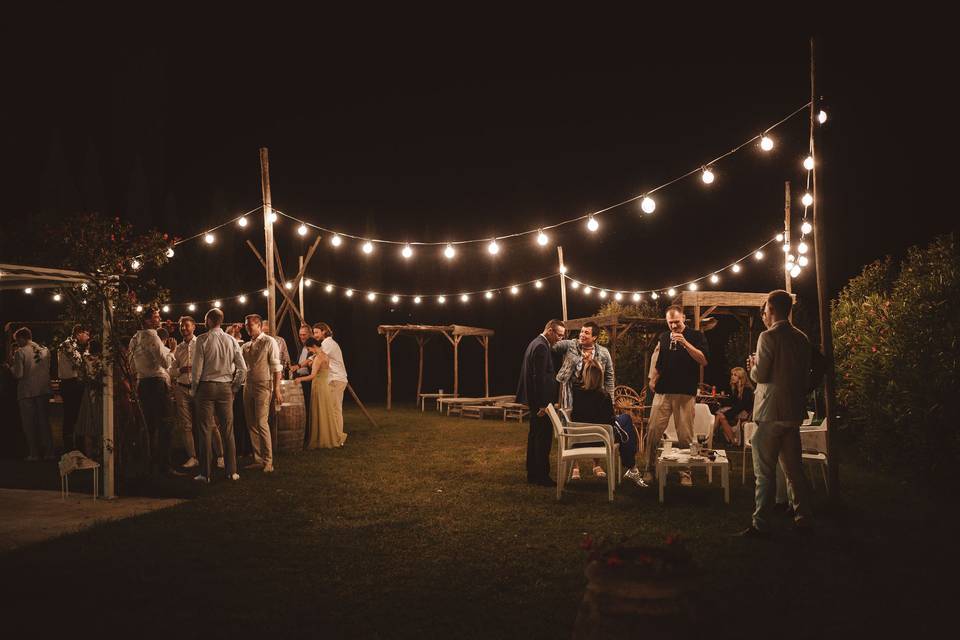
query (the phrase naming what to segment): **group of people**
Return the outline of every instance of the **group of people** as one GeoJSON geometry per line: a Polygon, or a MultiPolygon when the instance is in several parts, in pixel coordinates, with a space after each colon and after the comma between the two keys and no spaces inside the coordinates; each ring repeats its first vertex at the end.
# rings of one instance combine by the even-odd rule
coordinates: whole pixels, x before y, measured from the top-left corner
{"type": "MultiPolygon", "coordinates": [[[[609,350],[598,344],[599,326],[593,322],[584,323],[576,340],[565,339],[566,327],[561,320],[550,320],[541,333],[528,344],[522,364],[517,399],[530,407],[530,418],[526,460],[527,482],[534,485],[555,486],[549,475],[549,459],[554,430],[545,408],[552,403],[574,422],[611,425],[626,472],[624,476],[643,488],[653,483],[659,446],[672,417],[680,446],[687,447],[694,439],[694,413],[701,368],[708,364],[709,348],[703,333],[686,325],[682,307],[673,304],[665,310],[667,330],[658,337],[651,360],[648,387],[654,394],[645,439],[642,469],[637,466],[639,435],[628,413],[617,415],[614,400],[615,370],[609,350]]],[[[715,417],[715,430],[732,444],[740,442],[735,428],[749,417],[759,425],[752,439],[756,491],[755,508],[751,526],[741,534],[748,537],[763,537],[769,532],[771,514],[775,507],[777,465],[783,469],[797,528],[807,525],[810,515],[810,487],[802,468],[799,427],[805,415],[807,395],[822,373],[822,355],[790,321],[793,297],[783,289],[769,293],[761,313],[767,330],[760,334],[756,354],[749,358],[746,369],[738,367],[731,370],[731,403],[720,408],[715,417]]],[[[693,485],[692,474],[687,470],[680,472],[681,485],[693,485]]],[[[605,477],[606,471],[594,460],[592,471],[596,477],[605,477]]],[[[572,480],[582,477],[578,466],[572,467],[572,480]]]]}

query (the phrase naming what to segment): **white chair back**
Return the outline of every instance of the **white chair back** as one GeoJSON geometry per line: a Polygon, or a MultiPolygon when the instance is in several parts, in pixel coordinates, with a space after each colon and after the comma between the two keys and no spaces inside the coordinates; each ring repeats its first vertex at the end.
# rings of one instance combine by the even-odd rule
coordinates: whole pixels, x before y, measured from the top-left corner
{"type": "Polygon", "coordinates": [[[703,435],[710,439],[712,432],[714,421],[714,417],[711,413],[708,405],[704,403],[696,403],[693,427],[694,437],[703,435]]]}

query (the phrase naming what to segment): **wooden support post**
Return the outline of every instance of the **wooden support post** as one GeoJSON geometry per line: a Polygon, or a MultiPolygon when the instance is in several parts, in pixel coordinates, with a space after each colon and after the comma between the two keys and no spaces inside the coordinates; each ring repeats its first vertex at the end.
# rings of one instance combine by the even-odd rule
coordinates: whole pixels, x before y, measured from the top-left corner
{"type": "Polygon", "coordinates": [[[385,335],[387,351],[386,355],[387,357],[387,411],[392,410],[392,374],[391,351],[391,344],[398,334],[398,331],[388,332],[385,335]]]}
{"type": "MultiPolygon", "coordinates": [[[[289,315],[290,325],[294,336],[298,335],[298,329],[296,321],[294,319],[294,314],[296,314],[301,324],[306,322],[297,307],[291,295],[287,293],[286,286],[287,281],[280,256],[279,249],[275,243],[274,252],[278,270],[283,284],[281,290],[287,303],[292,308],[293,313],[289,315]]],[[[279,336],[279,327],[272,325],[271,326],[275,336],[279,336]]],[[[291,282],[291,291],[294,286],[300,284],[291,282]]]]}
{"type": "Polygon", "coordinates": [[[271,327],[276,331],[276,287],[273,264],[274,260],[273,251],[274,244],[272,219],[273,215],[269,171],[269,164],[268,149],[264,147],[259,149],[260,157],[262,198],[264,222],[266,257],[265,263],[266,273],[266,283],[268,294],[268,320],[271,327]]]}
{"type": "Polygon", "coordinates": [[[417,392],[416,399],[419,401],[422,390],[424,353],[424,345],[429,338],[418,334],[416,337],[418,343],[419,351],[418,379],[417,386],[417,392]]]}
{"type": "Polygon", "coordinates": [[[349,392],[351,396],[357,404],[368,420],[375,428],[379,426],[367,410],[355,392],[352,388],[352,386],[348,383],[346,388],[349,392]]]}
{"type": "Polygon", "coordinates": [[[484,350],[484,381],[485,397],[489,397],[489,369],[488,356],[489,336],[481,336],[480,341],[484,350]]]}
{"type": "Polygon", "coordinates": [[[610,351],[612,360],[616,369],[616,346],[618,331],[618,326],[615,322],[611,327],[610,351]]]}
{"type": "MultiPolygon", "coordinates": [[[[791,240],[790,236],[791,224],[791,183],[787,180],[785,183],[784,228],[784,243],[790,246],[791,240]]],[[[785,289],[788,293],[792,293],[792,278],[789,271],[785,269],[785,289]]],[[[786,253],[783,258],[786,259],[786,253]]]]}
{"type": "Polygon", "coordinates": [[[567,306],[565,277],[565,267],[563,257],[563,251],[562,246],[557,246],[558,254],[559,267],[561,291],[562,311],[562,318],[564,322],[568,319],[567,306]]]}
{"type": "MultiPolygon", "coordinates": [[[[305,318],[304,303],[304,279],[300,277],[298,284],[301,322],[305,318]]],[[[299,258],[299,265],[298,273],[302,274],[304,271],[304,256],[300,255],[299,258]]]]}

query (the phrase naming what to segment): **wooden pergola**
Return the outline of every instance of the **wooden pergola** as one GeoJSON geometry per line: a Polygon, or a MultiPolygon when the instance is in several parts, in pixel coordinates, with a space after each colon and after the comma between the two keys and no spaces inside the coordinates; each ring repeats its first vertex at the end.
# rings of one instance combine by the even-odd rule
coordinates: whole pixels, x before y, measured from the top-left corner
{"type": "Polygon", "coordinates": [[[386,338],[387,352],[387,410],[392,408],[392,381],[391,344],[398,335],[411,335],[416,339],[419,347],[419,356],[417,398],[421,392],[423,376],[423,353],[424,345],[433,335],[442,334],[452,345],[454,354],[453,387],[454,394],[459,395],[459,344],[464,336],[474,336],[484,349],[484,384],[485,396],[489,396],[489,339],[495,332],[490,329],[458,325],[407,325],[379,325],[377,331],[386,338]]]}

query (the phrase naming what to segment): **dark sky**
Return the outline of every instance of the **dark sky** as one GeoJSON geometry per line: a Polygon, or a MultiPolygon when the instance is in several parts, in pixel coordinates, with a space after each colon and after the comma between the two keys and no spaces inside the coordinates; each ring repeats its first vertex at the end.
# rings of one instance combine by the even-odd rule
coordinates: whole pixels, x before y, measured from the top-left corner
{"type": "MultiPolygon", "coordinates": [[[[279,22],[239,26],[216,22],[175,28],[102,22],[45,25],[41,32],[8,22],[3,45],[7,95],[0,109],[5,126],[4,188],[7,216],[67,218],[72,211],[96,210],[185,237],[260,205],[258,147],[270,147],[274,206],[318,224],[356,234],[405,240],[441,240],[502,235],[560,221],[625,199],[687,171],[758,133],[810,99],[808,34],[717,33],[707,37],[647,25],[615,35],[604,30],[504,27],[450,22],[441,31],[419,21],[297,24],[296,15],[279,22]]],[[[818,34],[818,84],[831,118],[818,134],[828,279],[832,295],[867,262],[958,227],[931,193],[936,161],[920,149],[926,136],[937,136],[947,44],[919,30],[898,38],[862,27],[818,34]]],[[[796,117],[776,132],[778,147],[770,156],[749,148],[716,166],[717,182],[708,190],[694,177],[660,192],[656,214],[642,217],[632,204],[601,218],[601,231],[588,237],[579,224],[553,232],[576,276],[623,289],[655,287],[700,276],[753,249],[782,226],[784,180],[792,180],[799,198],[807,131],[806,117],[796,117]]],[[[331,319],[342,339],[358,388],[380,396],[383,346],[374,329],[379,322],[460,323],[494,327],[495,392],[512,390],[521,347],[560,306],[556,280],[539,293],[493,303],[401,305],[329,298],[315,287],[306,300],[309,319],[331,319]]],[[[555,272],[555,249],[540,250],[529,238],[503,242],[501,254],[492,260],[481,246],[463,250],[449,265],[436,250],[421,249],[410,264],[387,247],[366,258],[352,242],[333,252],[325,242],[309,273],[316,280],[402,293],[454,292],[501,286],[555,272]]],[[[223,229],[214,248],[184,244],[163,277],[177,301],[208,299],[262,287],[262,273],[243,240],[264,243],[260,225],[223,229]]],[[[722,283],[728,289],[764,291],[782,284],[782,271],[770,260],[722,283]]],[[[52,303],[4,294],[4,320],[51,315],[52,303]]],[[[433,345],[427,385],[450,387],[446,345],[433,345]]],[[[276,231],[289,271],[306,245],[283,220],[276,231]]],[[[572,296],[570,317],[592,314],[598,300],[572,296]]],[[[815,304],[812,270],[794,284],[803,299],[815,304]]],[[[29,248],[3,243],[4,256],[29,257],[29,248]]],[[[401,374],[415,350],[398,342],[401,374]]],[[[476,367],[476,349],[467,349],[465,367],[476,367]]],[[[242,316],[240,305],[226,304],[228,318],[242,316]]],[[[476,387],[468,371],[463,384],[476,387]]]]}

